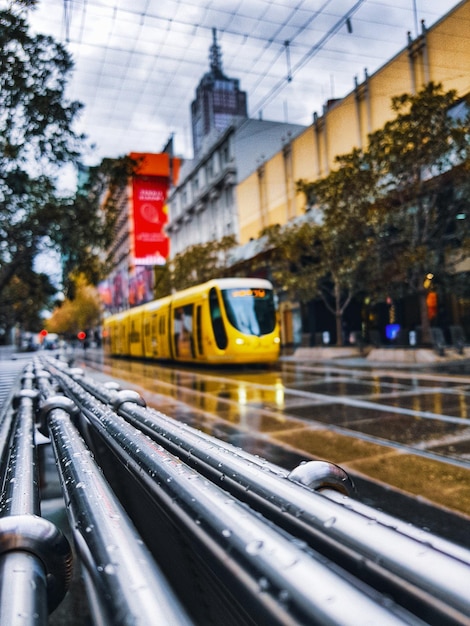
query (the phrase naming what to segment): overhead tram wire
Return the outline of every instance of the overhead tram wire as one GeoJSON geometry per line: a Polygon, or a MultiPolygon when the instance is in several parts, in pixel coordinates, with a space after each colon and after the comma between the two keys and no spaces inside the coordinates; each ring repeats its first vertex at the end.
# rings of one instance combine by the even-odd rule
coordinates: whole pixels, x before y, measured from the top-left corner
{"type": "Polygon", "coordinates": [[[64,23],[65,39],[68,44],[70,40],[70,38],[69,40],[70,30],[71,17],[70,6],[70,0],[63,0],[64,4],[64,23]]]}
{"type": "MultiPolygon", "coordinates": [[[[211,17],[210,26],[204,23],[207,18],[203,16],[200,23],[185,18],[187,13],[176,19],[165,17],[148,10],[153,3],[147,4],[145,11],[130,4],[120,8],[118,0],[61,0],[67,6],[70,31],[69,38],[76,46],[75,57],[93,55],[94,49],[102,52],[107,64],[112,66],[112,70],[121,67],[128,70],[130,60],[126,64],[125,54],[133,55],[134,59],[147,61],[155,67],[155,59],[159,64],[158,70],[169,86],[175,78],[175,71],[167,72],[165,61],[189,65],[188,78],[193,79],[191,68],[200,67],[201,61],[194,55],[181,59],[181,49],[155,51],[149,48],[152,40],[144,41],[148,45],[140,47],[126,45],[132,42],[132,35],[119,39],[108,40],[104,46],[95,39],[87,40],[87,21],[96,17],[105,20],[111,18],[109,9],[114,10],[112,18],[117,22],[131,22],[134,27],[138,22],[159,35],[162,25],[167,35],[184,35],[188,28],[193,29],[192,34],[186,34],[186,42],[191,37],[194,46],[196,33],[205,39],[205,32],[211,30],[216,22],[218,31],[235,40],[240,37],[240,49],[247,39],[252,48],[258,47],[259,53],[253,52],[250,66],[243,68],[239,62],[244,56],[232,55],[226,69],[236,75],[246,70],[248,80],[251,73],[256,83],[248,89],[252,100],[256,102],[259,89],[260,99],[254,110],[253,115],[277,96],[283,87],[293,81],[294,76],[314,55],[320,53],[329,39],[341,28],[347,28],[349,18],[365,0],[360,1],[342,17],[327,5],[334,0],[323,0],[322,6],[315,12],[304,7],[310,6],[308,0],[298,0],[294,2],[266,2],[266,6],[278,6],[288,10],[288,17],[281,21],[276,15],[269,19],[270,13],[266,14],[261,6],[261,13],[269,18],[262,24],[271,29],[272,37],[260,34],[260,17],[253,17],[248,9],[240,15],[234,8],[230,9],[208,0],[191,0],[184,4],[206,10],[211,17]],[[330,21],[339,20],[319,42],[311,48],[305,36],[309,31],[309,26],[318,16],[327,17],[330,21]],[[277,64],[285,59],[289,53],[288,72],[276,70],[277,64]],[[246,32],[237,27],[236,17],[245,17],[246,32]],[[290,57],[302,59],[290,66],[290,57]],[[282,33],[283,25],[294,32],[282,33]],[[298,19],[300,14],[306,11],[306,19],[298,19]],[[266,89],[262,88],[269,78],[266,89]],[[120,56],[111,54],[119,51],[120,56]],[[85,52],[83,46],[90,49],[85,52]],[[259,60],[261,64],[254,68],[259,60]]],[[[94,67],[87,67],[86,78],[92,79],[95,93],[103,86],[103,73],[107,71],[102,64],[99,73],[94,72],[94,67]]],[[[171,106],[170,126],[185,114],[171,106]]],[[[392,7],[390,0],[374,0],[374,4],[392,7]]],[[[169,1],[175,8],[180,2],[169,1]]],[[[164,102],[164,96],[160,91],[159,100],[164,102]]],[[[123,87],[118,85],[118,89],[123,96],[123,87]]],[[[374,23],[369,19],[365,19],[369,24],[374,23]]],[[[91,106],[97,106],[96,99],[91,106]]]]}
{"type": "MultiPolygon", "coordinates": [[[[345,25],[347,26],[352,15],[358,10],[365,0],[359,0],[350,10],[346,12],[322,38],[318,43],[313,46],[289,72],[288,76],[277,83],[271,90],[258,104],[254,109],[253,114],[259,111],[276,96],[287,83],[291,82],[295,74],[309,61],[311,57],[320,52],[324,45],[345,25]]],[[[275,36],[279,33],[286,22],[277,25],[279,26],[274,36],[269,38],[258,36],[252,32],[248,35],[237,31],[221,28],[220,31],[227,34],[247,37],[251,39],[258,39],[267,43],[266,49],[272,44],[276,42],[275,36]]],[[[323,4],[297,31],[289,40],[289,45],[322,13],[332,0],[326,0],[323,4]]],[[[147,12],[137,11],[128,8],[119,10],[131,14],[138,15],[141,19],[147,18],[175,22],[167,18],[161,18],[147,12]]],[[[286,40],[277,42],[283,46],[271,62],[269,70],[273,67],[286,48],[286,40]]],[[[186,26],[193,25],[189,22],[178,20],[178,23],[186,26]]],[[[198,24],[197,27],[202,29],[211,30],[211,27],[198,24]]],[[[261,77],[259,83],[270,73],[266,70],[261,77]]],[[[134,46],[131,54],[141,54],[134,46]]],[[[230,15],[235,16],[234,11],[225,11],[230,15]]],[[[291,15],[293,15],[298,11],[299,7],[297,6],[291,15]]],[[[110,49],[117,49],[117,48],[109,46],[110,49]]],[[[117,14],[114,13],[114,20],[117,14]]],[[[65,3],[69,0],[64,0],[65,3]]]]}
{"type": "MultiPolygon", "coordinates": [[[[274,21],[269,22],[278,27],[275,33],[272,37],[260,36],[254,29],[248,34],[239,30],[234,30],[224,27],[217,27],[218,31],[234,36],[265,42],[269,44],[275,43],[284,44],[285,38],[277,40],[276,37],[283,28],[288,25],[290,20],[299,10],[300,6],[294,7],[291,14],[284,22],[274,21]]],[[[170,24],[177,24],[182,26],[191,27],[211,32],[214,25],[194,24],[193,22],[184,20],[159,16],[148,11],[134,10],[129,7],[114,7],[114,13],[118,12],[126,14],[170,24]]],[[[310,16],[297,30],[296,34],[290,37],[291,42],[309,26],[324,10],[333,0],[326,0],[323,5],[310,16]]],[[[239,15],[234,11],[226,11],[221,8],[217,8],[218,13],[224,13],[233,18],[239,15]]],[[[84,0],[84,8],[89,7],[94,3],[96,7],[104,4],[97,2],[90,2],[90,0],[84,0]]],[[[64,8],[66,3],[70,2],[70,0],[64,0],[64,8]]],[[[83,43],[81,40],[73,43],[83,43]]],[[[251,19],[255,20],[249,16],[244,16],[251,19]]]]}
{"type": "MultiPolygon", "coordinates": [[[[248,34],[222,27],[220,31],[229,35],[240,36],[254,40],[258,39],[266,42],[264,49],[266,50],[276,42],[276,37],[280,34],[282,30],[295,16],[301,8],[302,2],[292,9],[288,18],[281,23],[276,23],[277,28],[270,38],[257,36],[255,29],[248,34]]],[[[319,9],[314,12],[296,31],[289,39],[290,46],[294,41],[318,16],[323,14],[326,8],[333,0],[326,0],[319,9]]],[[[176,21],[150,14],[148,10],[149,8],[148,2],[145,11],[138,11],[127,8],[118,10],[129,14],[139,16],[141,26],[146,18],[166,21],[173,24],[176,21]]],[[[279,58],[285,51],[285,41],[284,39],[283,46],[271,61],[269,65],[269,69],[264,71],[261,77],[261,81],[266,77],[277,62],[279,58]]],[[[87,8],[88,0],[84,0],[82,19],[80,30],[79,44],[83,44],[83,23],[85,14],[87,8]]],[[[129,51],[131,55],[137,54],[141,54],[134,44],[133,50],[129,51]]],[[[67,41],[69,41],[70,13],[68,13],[67,41]]],[[[237,13],[233,11],[224,11],[233,19],[237,13]]],[[[117,20],[116,19],[118,9],[115,5],[113,13],[113,21],[117,20]]],[[[107,45],[105,51],[117,50],[117,48],[107,45]]],[[[178,19],[177,22],[183,25],[189,25],[189,23],[178,19]]],[[[208,29],[209,27],[199,24],[198,23],[197,28],[208,29]]],[[[70,0],[64,0],[64,13],[67,9],[66,4],[70,0]]]]}
{"type": "Polygon", "coordinates": [[[290,80],[286,77],[279,81],[270,91],[255,107],[253,111],[253,115],[262,110],[264,106],[270,102],[285,86],[291,82],[295,74],[316,54],[320,51],[323,47],[342,27],[346,25],[352,16],[366,0],[358,0],[354,6],[342,16],[328,32],[312,47],[292,69],[290,73],[290,80]]]}
{"type": "MultiPolygon", "coordinates": [[[[290,37],[288,41],[289,47],[318,16],[322,15],[327,6],[333,1],[331,0],[326,0],[319,9],[313,12],[311,16],[296,30],[295,34],[290,37]]],[[[260,85],[263,79],[267,77],[281,55],[285,53],[288,55],[288,76],[291,77],[290,66],[290,52],[286,45],[286,40],[284,40],[282,44],[283,46],[271,61],[269,68],[263,74],[259,82],[254,88],[252,95],[260,85]]],[[[294,8],[287,20],[278,24],[278,28],[270,39],[266,39],[267,45],[265,45],[264,50],[267,50],[272,44],[277,43],[276,37],[281,33],[283,28],[291,21],[301,8],[303,2],[294,8]]]]}

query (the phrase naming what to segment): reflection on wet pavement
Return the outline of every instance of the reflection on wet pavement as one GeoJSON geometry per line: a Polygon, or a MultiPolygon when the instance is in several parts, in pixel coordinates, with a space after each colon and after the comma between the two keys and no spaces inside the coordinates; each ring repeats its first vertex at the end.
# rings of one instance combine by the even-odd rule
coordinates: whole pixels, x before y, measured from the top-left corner
{"type": "Polygon", "coordinates": [[[104,358],[97,366],[109,376],[126,381],[141,391],[150,405],[182,422],[290,469],[306,458],[323,459],[342,465],[346,471],[356,472],[470,516],[470,378],[464,374],[453,375],[422,370],[403,372],[388,370],[382,372],[350,370],[341,367],[301,366],[291,363],[268,369],[195,369],[104,358]]]}
{"type": "Polygon", "coordinates": [[[380,389],[367,381],[359,382],[344,380],[337,380],[335,381],[320,381],[316,382],[306,381],[302,383],[298,383],[291,386],[292,389],[297,389],[314,393],[330,395],[346,395],[350,396],[355,395],[368,395],[374,393],[380,393],[380,389]]]}
{"type": "Polygon", "coordinates": [[[380,403],[399,407],[410,408],[416,411],[427,411],[441,415],[453,415],[459,417],[466,418],[469,416],[468,411],[468,403],[470,396],[467,397],[464,393],[436,392],[435,393],[411,394],[412,395],[402,394],[398,395],[392,398],[385,396],[380,396],[380,403]]]}

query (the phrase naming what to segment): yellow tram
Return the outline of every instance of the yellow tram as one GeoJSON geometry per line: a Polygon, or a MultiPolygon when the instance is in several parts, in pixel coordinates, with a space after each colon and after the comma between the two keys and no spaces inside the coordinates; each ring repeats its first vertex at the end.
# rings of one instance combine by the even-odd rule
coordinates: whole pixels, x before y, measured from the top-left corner
{"type": "Polygon", "coordinates": [[[276,361],[279,357],[280,345],[279,328],[271,283],[265,279],[245,278],[224,278],[211,281],[108,317],[103,324],[104,345],[106,350],[114,355],[186,362],[199,362],[211,364],[232,364],[267,363],[276,361]]]}

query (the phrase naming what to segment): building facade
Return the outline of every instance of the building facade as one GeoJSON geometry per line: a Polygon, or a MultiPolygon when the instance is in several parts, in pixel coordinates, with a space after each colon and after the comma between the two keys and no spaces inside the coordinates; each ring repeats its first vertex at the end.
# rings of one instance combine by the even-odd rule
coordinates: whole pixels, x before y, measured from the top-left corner
{"type": "Polygon", "coordinates": [[[238,240],[239,232],[236,186],[240,180],[246,179],[262,163],[287,146],[290,140],[304,130],[306,126],[253,119],[247,118],[247,101],[245,92],[240,90],[238,80],[226,77],[222,71],[221,53],[213,30],[213,43],[210,50],[210,71],[203,76],[196,90],[196,97],[191,106],[194,158],[184,162],[177,187],[171,190],[169,198],[169,220],[167,231],[171,239],[171,257],[196,244],[205,243],[232,235],[238,240]]]}
{"type": "Polygon", "coordinates": [[[202,152],[198,158],[184,163],[182,167],[178,186],[171,190],[168,201],[169,211],[169,221],[166,229],[171,239],[171,253],[172,257],[193,245],[221,239],[225,236],[234,235],[238,241],[239,234],[238,213],[236,187],[239,180],[247,177],[251,171],[255,171],[264,160],[275,154],[293,137],[303,131],[305,127],[268,121],[247,119],[233,124],[220,133],[213,134],[208,149],[202,152]]]}
{"type": "Polygon", "coordinates": [[[127,185],[115,200],[117,208],[117,216],[112,246],[105,252],[111,269],[107,279],[98,286],[103,304],[107,312],[115,313],[153,299],[155,267],[166,263],[169,253],[169,239],[164,229],[168,220],[168,213],[166,201],[169,187],[177,182],[180,163],[179,159],[173,157],[171,153],[164,152],[155,154],[147,153],[132,153],[128,156],[136,162],[137,166],[127,185]]]}
{"type": "MultiPolygon", "coordinates": [[[[422,33],[415,39],[409,37],[403,50],[371,76],[365,73],[362,81],[355,80],[353,89],[345,98],[327,104],[320,115],[314,113],[312,125],[291,139],[275,155],[265,159],[245,178],[240,177],[236,190],[237,219],[240,246],[234,255],[235,261],[248,258],[254,242],[266,226],[286,223],[305,214],[309,209],[303,194],[295,193],[295,180],[315,181],[327,175],[334,166],[335,157],[367,146],[369,133],[379,129],[394,116],[391,106],[392,97],[407,93],[417,93],[430,81],[441,84],[446,91],[455,90],[461,99],[470,95],[470,47],[468,43],[468,30],[470,23],[470,0],[464,0],[428,30],[422,23],[422,33]]],[[[280,306],[283,343],[300,344],[302,333],[307,331],[306,314],[297,302],[283,301],[280,306]]],[[[453,301],[449,306],[454,323],[465,325],[470,334],[470,303],[453,301]]],[[[331,316],[324,312],[322,321],[317,321],[322,315],[317,313],[316,331],[325,330],[326,318],[331,322],[331,316]]]]}
{"type": "Polygon", "coordinates": [[[327,175],[334,166],[335,156],[349,153],[352,149],[366,147],[369,133],[379,129],[394,115],[391,106],[392,97],[407,93],[417,93],[427,82],[442,83],[445,90],[456,90],[459,97],[463,97],[470,93],[470,47],[468,43],[468,30],[470,23],[470,0],[465,0],[428,30],[423,24],[421,35],[413,41],[408,34],[407,46],[386,64],[370,77],[366,71],[362,82],[355,80],[353,89],[345,98],[326,104],[321,115],[314,114],[312,124],[293,138],[274,155],[266,159],[245,178],[240,177],[235,194],[238,210],[239,240],[242,245],[259,236],[259,232],[267,225],[278,223],[282,224],[292,217],[303,214],[307,208],[303,194],[295,194],[295,181],[300,180],[314,181],[327,175]]]}

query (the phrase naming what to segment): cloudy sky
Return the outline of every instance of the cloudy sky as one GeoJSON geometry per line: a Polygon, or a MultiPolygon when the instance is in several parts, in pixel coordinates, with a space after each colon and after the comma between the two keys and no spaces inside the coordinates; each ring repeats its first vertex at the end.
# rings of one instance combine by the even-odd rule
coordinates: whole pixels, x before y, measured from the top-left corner
{"type": "Polygon", "coordinates": [[[408,31],[414,38],[421,29],[421,20],[429,28],[459,3],[454,0],[87,0],[40,0],[39,8],[28,19],[34,31],[50,34],[67,46],[76,63],[68,94],[71,99],[80,100],[85,106],[79,125],[96,147],[88,153],[88,164],[95,164],[105,157],[116,157],[132,151],[160,151],[173,132],[177,154],[192,157],[190,105],[201,77],[209,68],[209,50],[212,43],[212,29],[216,28],[225,75],[240,80],[240,88],[247,92],[249,115],[253,117],[309,125],[315,112],[321,114],[323,105],[329,98],[342,97],[353,90],[355,76],[362,83],[365,70],[371,75],[406,46],[408,31]]]}

